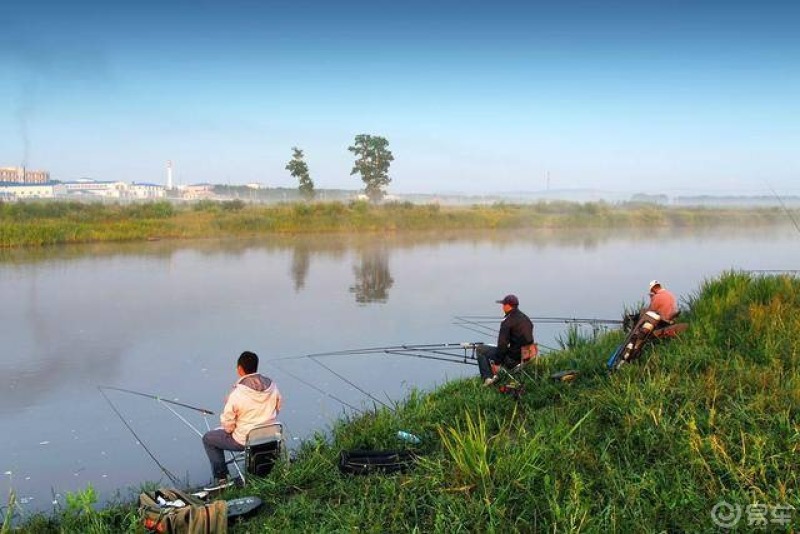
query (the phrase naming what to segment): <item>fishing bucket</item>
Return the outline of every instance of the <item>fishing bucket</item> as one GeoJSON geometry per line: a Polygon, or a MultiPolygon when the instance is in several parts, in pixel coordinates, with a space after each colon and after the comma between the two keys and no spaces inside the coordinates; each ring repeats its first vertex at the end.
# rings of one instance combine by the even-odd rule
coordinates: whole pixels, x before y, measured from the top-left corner
{"type": "Polygon", "coordinates": [[[153,492],[144,492],[139,495],[139,512],[142,523],[146,531],[161,534],[227,534],[227,501],[219,500],[207,503],[196,497],[173,488],[161,488],[153,492]]]}

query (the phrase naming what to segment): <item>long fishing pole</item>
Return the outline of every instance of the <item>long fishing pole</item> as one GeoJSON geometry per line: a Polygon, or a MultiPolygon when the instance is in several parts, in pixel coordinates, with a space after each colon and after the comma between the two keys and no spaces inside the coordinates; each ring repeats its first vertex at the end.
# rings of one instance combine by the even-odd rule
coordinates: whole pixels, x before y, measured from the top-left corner
{"type": "Polygon", "coordinates": [[[772,187],[769,183],[768,186],[772,192],[775,197],[776,197],[787,216],[789,217],[797,231],[800,232],[800,226],[788,208],[783,201],[783,200],[772,187]]]}
{"type": "Polygon", "coordinates": [[[454,324],[470,331],[486,336],[490,336],[496,334],[495,328],[489,326],[484,324],[468,322],[454,322],[454,324]]]}
{"type": "Polygon", "coordinates": [[[371,399],[387,408],[391,408],[388,405],[365,390],[361,388],[357,385],[342,375],[313,357],[308,358],[354,388],[371,399]]]}
{"type": "Polygon", "coordinates": [[[109,386],[98,386],[98,389],[103,390],[111,390],[123,392],[158,401],[163,403],[167,403],[179,406],[196,411],[197,411],[206,415],[214,415],[214,412],[204,408],[194,406],[163,398],[159,396],[140,392],[122,388],[109,386]]]}
{"type": "Polygon", "coordinates": [[[477,362],[472,360],[462,360],[459,356],[453,355],[449,355],[453,358],[445,358],[437,356],[421,354],[417,353],[400,350],[388,350],[383,353],[391,355],[397,355],[427,359],[447,362],[450,363],[455,363],[471,365],[477,365],[477,362]]]}
{"type": "Polygon", "coordinates": [[[106,394],[102,387],[98,387],[98,389],[115,413],[136,439],[138,443],[142,446],[147,453],[162,471],[176,487],[180,487],[180,482],[177,477],[168,470],[156,457],[150,450],[141,438],[137,434],[130,424],[125,419],[113,403],[106,394]]]}
{"type": "Polygon", "coordinates": [[[187,420],[181,415],[171,407],[163,403],[163,401],[159,400],[156,402],[158,402],[171,412],[199,436],[202,438],[203,434],[194,426],[187,420]]]}
{"type": "Polygon", "coordinates": [[[270,358],[270,362],[294,360],[305,358],[312,358],[354,355],[378,354],[383,353],[388,350],[419,350],[457,348],[462,348],[473,345],[473,343],[457,342],[459,343],[443,343],[421,344],[405,344],[363,348],[314,353],[276,358],[270,358]]]}
{"type": "MultiPolygon", "coordinates": [[[[283,367],[275,365],[275,367],[302,383],[320,393],[338,402],[343,405],[348,407],[360,413],[364,411],[356,407],[322,389],[310,382],[304,379],[289,371],[283,367]]],[[[276,360],[272,360],[273,362],[276,360]]]]}
{"type": "MultiPolygon", "coordinates": [[[[539,317],[531,316],[531,321],[535,323],[573,323],[596,324],[622,324],[623,320],[617,319],[593,318],[567,317],[550,316],[544,317],[539,317]]],[[[455,324],[460,324],[462,323],[480,325],[484,324],[495,323],[503,319],[493,315],[467,315],[463,316],[454,316],[455,324]]]]}

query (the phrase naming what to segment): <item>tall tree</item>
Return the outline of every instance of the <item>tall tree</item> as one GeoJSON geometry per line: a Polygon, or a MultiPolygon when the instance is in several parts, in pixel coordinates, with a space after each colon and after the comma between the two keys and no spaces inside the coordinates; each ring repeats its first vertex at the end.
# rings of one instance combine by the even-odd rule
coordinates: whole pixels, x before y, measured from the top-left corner
{"type": "Polygon", "coordinates": [[[385,195],[385,188],[391,181],[388,172],[390,165],[394,158],[388,147],[389,143],[385,137],[360,134],[355,137],[354,145],[347,148],[357,157],[350,175],[360,174],[365,185],[365,193],[373,203],[380,201],[385,195]]]}
{"type": "Polygon", "coordinates": [[[315,194],[314,189],[314,184],[309,174],[309,170],[304,158],[303,151],[296,147],[292,147],[293,154],[292,158],[285,167],[290,173],[299,183],[299,191],[302,197],[307,200],[313,199],[315,194]]]}

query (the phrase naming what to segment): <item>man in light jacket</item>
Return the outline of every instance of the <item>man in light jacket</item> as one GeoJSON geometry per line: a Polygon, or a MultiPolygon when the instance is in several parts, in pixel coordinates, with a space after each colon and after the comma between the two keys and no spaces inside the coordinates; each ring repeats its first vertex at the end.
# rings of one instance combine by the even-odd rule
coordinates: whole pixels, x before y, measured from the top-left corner
{"type": "Polygon", "coordinates": [[[254,352],[244,351],[237,360],[237,371],[239,378],[227,398],[220,419],[222,427],[208,432],[203,436],[202,441],[211,464],[212,474],[215,480],[212,490],[228,486],[228,470],[223,451],[242,451],[249,431],[254,427],[276,419],[281,406],[281,395],[275,383],[269,378],[257,373],[258,365],[258,357],[254,352]]]}

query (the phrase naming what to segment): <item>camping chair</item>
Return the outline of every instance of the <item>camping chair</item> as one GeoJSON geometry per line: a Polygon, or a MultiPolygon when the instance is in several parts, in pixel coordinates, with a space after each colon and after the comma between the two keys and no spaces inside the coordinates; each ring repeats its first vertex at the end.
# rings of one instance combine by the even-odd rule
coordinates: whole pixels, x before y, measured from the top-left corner
{"type": "Polygon", "coordinates": [[[532,343],[532,344],[521,347],[521,359],[520,363],[510,370],[510,374],[515,374],[523,369],[524,366],[530,362],[535,360],[539,356],[538,347],[537,343],[532,343]]]}
{"type": "Polygon", "coordinates": [[[229,462],[233,462],[244,485],[248,476],[264,477],[270,473],[278,459],[285,453],[283,423],[274,421],[253,427],[247,434],[244,451],[235,454],[229,462]],[[244,471],[239,466],[240,462],[244,465],[244,471]]]}

